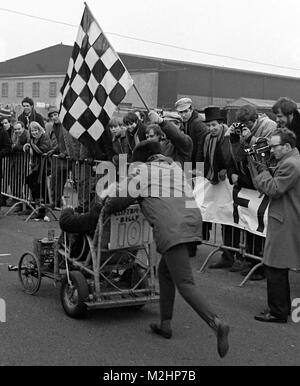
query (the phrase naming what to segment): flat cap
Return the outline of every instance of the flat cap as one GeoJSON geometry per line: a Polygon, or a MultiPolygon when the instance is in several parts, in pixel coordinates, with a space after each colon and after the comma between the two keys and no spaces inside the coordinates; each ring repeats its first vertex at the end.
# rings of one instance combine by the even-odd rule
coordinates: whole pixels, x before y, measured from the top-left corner
{"type": "Polygon", "coordinates": [[[189,98],[182,98],[175,103],[175,107],[177,111],[183,111],[188,109],[192,104],[193,103],[191,99],[189,98]]]}

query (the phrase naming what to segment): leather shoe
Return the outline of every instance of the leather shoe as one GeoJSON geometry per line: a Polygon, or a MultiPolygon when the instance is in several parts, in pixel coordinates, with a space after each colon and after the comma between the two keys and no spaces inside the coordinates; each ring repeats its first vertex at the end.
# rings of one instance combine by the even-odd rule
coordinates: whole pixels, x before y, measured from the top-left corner
{"type": "Polygon", "coordinates": [[[274,316],[269,313],[262,313],[260,314],[255,316],[254,319],[258,321],[269,323],[287,323],[287,318],[278,318],[274,316]]]}
{"type": "Polygon", "coordinates": [[[216,326],[217,343],[217,347],[218,353],[221,358],[225,357],[229,349],[228,337],[230,329],[228,325],[224,323],[219,320],[215,320],[216,326]]]}
{"type": "Polygon", "coordinates": [[[166,339],[170,339],[172,336],[172,331],[168,329],[163,329],[160,327],[155,323],[151,323],[150,326],[152,332],[161,336],[165,338],[166,339]]]}

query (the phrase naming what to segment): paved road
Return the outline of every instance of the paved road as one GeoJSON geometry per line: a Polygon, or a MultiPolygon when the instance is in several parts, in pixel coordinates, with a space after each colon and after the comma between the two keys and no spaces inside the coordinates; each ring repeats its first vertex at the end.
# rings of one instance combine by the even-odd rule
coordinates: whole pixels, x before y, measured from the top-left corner
{"type": "MultiPolygon", "coordinates": [[[[32,250],[32,241],[34,237],[45,237],[49,228],[59,229],[57,223],[33,222],[25,223],[23,218],[15,215],[6,217],[0,214],[0,254],[10,253],[12,255],[0,257],[0,298],[5,299],[7,306],[7,323],[0,323],[0,365],[108,365],[183,366],[222,365],[300,365],[300,324],[290,323],[286,325],[266,325],[255,321],[252,316],[265,307],[266,282],[250,282],[245,288],[238,288],[241,278],[240,274],[223,271],[208,271],[201,275],[197,270],[210,249],[204,246],[199,247],[197,258],[191,260],[195,269],[195,276],[199,289],[210,302],[218,314],[226,319],[231,326],[230,343],[230,351],[227,357],[222,360],[217,357],[215,337],[211,331],[184,302],[178,295],[173,322],[174,337],[168,341],[150,334],[148,328],[149,323],[158,319],[158,305],[149,305],[139,311],[127,309],[101,310],[90,312],[85,320],[72,320],[65,315],[60,304],[59,288],[54,288],[52,281],[45,279],[37,296],[30,296],[23,293],[16,274],[7,272],[7,264],[16,264],[21,254],[27,250],[32,250]]],[[[292,296],[300,298],[300,274],[292,273],[292,296]]]]}

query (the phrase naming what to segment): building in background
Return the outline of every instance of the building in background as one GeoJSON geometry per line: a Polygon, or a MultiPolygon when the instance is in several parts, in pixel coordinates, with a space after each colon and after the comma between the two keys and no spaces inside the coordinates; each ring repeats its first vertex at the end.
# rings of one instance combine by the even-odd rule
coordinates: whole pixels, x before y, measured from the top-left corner
{"type": "MultiPolygon", "coordinates": [[[[290,77],[191,63],[125,54],[119,54],[122,60],[132,76],[136,86],[149,108],[173,108],[175,101],[184,96],[188,96],[192,98],[197,109],[202,110],[209,105],[216,105],[223,108],[240,98],[274,101],[283,96],[288,96],[300,102],[300,79],[290,77]]],[[[0,104],[4,106],[9,105],[19,106],[24,96],[28,96],[34,99],[37,110],[46,116],[47,106],[56,104],[60,88],[64,80],[73,46],[59,44],[0,63],[0,104]]],[[[135,90],[131,89],[121,105],[130,108],[144,108],[143,104],[135,90]]]]}

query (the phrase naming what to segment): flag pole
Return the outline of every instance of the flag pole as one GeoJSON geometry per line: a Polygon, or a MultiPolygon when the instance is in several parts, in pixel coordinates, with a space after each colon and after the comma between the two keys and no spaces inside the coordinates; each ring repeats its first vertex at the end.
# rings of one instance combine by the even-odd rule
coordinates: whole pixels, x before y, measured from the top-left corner
{"type": "MultiPolygon", "coordinates": [[[[109,40],[104,32],[100,26],[96,18],[95,18],[88,5],[86,2],[84,2],[85,6],[88,10],[92,16],[99,28],[102,32],[105,38],[109,44],[112,49],[119,58],[119,59],[124,67],[125,69],[126,67],[121,59],[119,55],[115,50],[111,44],[109,40]]],[[[147,105],[145,101],[134,83],[133,81],[133,86],[137,94],[141,100],[147,111],[150,112],[150,110],[147,105]]]]}

